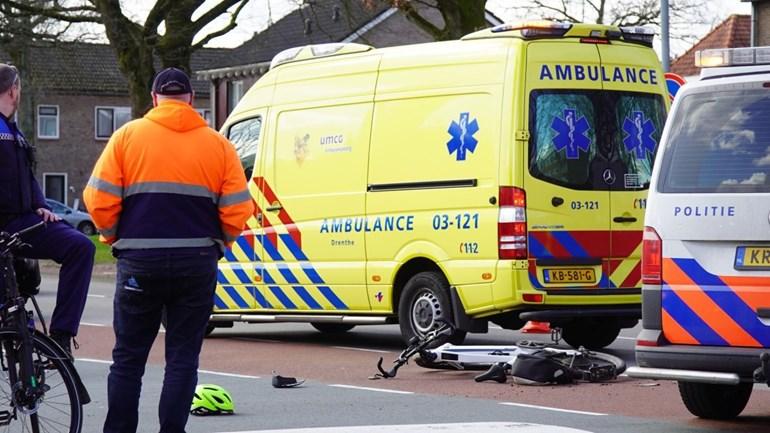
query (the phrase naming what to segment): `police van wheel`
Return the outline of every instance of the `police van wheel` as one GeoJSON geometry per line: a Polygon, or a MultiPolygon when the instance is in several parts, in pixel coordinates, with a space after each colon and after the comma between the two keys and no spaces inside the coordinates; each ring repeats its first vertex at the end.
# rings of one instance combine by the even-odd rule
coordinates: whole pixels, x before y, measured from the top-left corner
{"type": "Polygon", "coordinates": [[[731,419],[737,417],[746,406],[753,388],[753,383],[741,383],[737,385],[705,384],[679,381],[678,385],[681,398],[687,408],[692,414],[701,418],[723,420],[731,419]]]}
{"type": "Polygon", "coordinates": [[[616,339],[619,334],[621,329],[619,325],[613,321],[587,320],[577,320],[564,325],[562,332],[562,337],[566,343],[575,348],[582,346],[591,350],[598,350],[610,345],[616,339]]]}
{"type": "MultiPolygon", "coordinates": [[[[414,336],[422,337],[431,331],[439,327],[444,322],[451,322],[451,304],[449,298],[449,286],[447,280],[438,272],[423,272],[415,275],[406,283],[399,302],[399,322],[402,338],[407,345],[414,336]]],[[[455,344],[461,344],[465,339],[466,331],[455,330],[451,335],[443,336],[433,342],[430,347],[436,347],[448,342],[455,344]]]]}
{"type": "Polygon", "coordinates": [[[312,322],[311,325],[317,330],[323,333],[337,334],[346,332],[354,328],[356,326],[351,324],[333,323],[326,323],[312,322]]]}

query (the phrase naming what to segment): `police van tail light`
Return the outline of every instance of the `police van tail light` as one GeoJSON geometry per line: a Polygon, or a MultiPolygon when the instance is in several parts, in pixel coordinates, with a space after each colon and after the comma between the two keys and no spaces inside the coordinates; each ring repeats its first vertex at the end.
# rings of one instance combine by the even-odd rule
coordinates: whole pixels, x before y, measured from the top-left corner
{"type": "Polygon", "coordinates": [[[500,259],[527,259],[527,233],[526,210],[526,195],[524,190],[516,187],[500,187],[500,203],[498,225],[498,247],[500,259]]]}
{"type": "Polygon", "coordinates": [[[661,239],[655,230],[650,227],[645,227],[643,235],[642,258],[642,280],[643,284],[660,285],[662,280],[662,243],[661,239]]]}

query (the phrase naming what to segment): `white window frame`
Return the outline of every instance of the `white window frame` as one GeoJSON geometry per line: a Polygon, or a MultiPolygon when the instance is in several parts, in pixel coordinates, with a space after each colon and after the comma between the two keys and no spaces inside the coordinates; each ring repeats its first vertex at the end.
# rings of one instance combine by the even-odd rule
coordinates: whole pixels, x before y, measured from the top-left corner
{"type": "MultiPolygon", "coordinates": [[[[48,139],[60,139],[60,109],[59,105],[45,104],[41,104],[37,106],[36,114],[37,138],[45,140],[48,139]],[[55,108],[56,110],[55,121],[56,127],[55,129],[56,131],[55,135],[49,136],[42,135],[40,128],[41,124],[40,120],[41,118],[40,109],[43,108],[55,108]]],[[[53,115],[46,114],[45,117],[53,117],[53,115]]]]}
{"type": "Polygon", "coordinates": [[[47,177],[52,176],[63,176],[64,180],[64,185],[63,204],[68,206],[68,192],[69,187],[68,182],[68,173],[64,172],[43,172],[43,192],[44,198],[48,198],[47,193],[47,177]]]}
{"type": "Polygon", "coordinates": [[[94,111],[94,136],[96,140],[109,140],[110,136],[118,129],[115,124],[116,118],[115,113],[118,111],[127,111],[130,117],[131,113],[131,107],[123,106],[95,106],[94,111]],[[113,118],[112,133],[108,137],[99,136],[98,131],[98,116],[99,110],[103,110],[105,109],[109,109],[113,110],[113,118]]]}
{"type": "Polygon", "coordinates": [[[202,118],[206,121],[209,126],[213,128],[213,125],[214,121],[212,115],[212,110],[209,108],[195,108],[195,109],[202,118]],[[209,114],[209,118],[207,121],[205,114],[207,113],[209,114]]]}
{"type": "Polygon", "coordinates": [[[228,113],[232,112],[237,105],[244,96],[244,80],[236,80],[232,81],[229,81],[227,87],[228,113]],[[232,96],[235,92],[237,95],[237,100],[232,96]],[[232,106],[229,105],[232,103],[232,106]]]}

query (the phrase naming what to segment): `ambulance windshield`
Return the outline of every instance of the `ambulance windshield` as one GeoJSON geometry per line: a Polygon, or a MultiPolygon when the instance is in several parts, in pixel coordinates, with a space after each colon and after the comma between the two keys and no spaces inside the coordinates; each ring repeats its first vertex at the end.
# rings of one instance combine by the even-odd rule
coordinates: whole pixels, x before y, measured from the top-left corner
{"type": "Polygon", "coordinates": [[[255,117],[237,123],[231,126],[228,131],[228,138],[234,145],[240,159],[247,179],[251,179],[257,153],[261,127],[261,117],[255,117]]]}
{"type": "Polygon", "coordinates": [[[693,94],[684,97],[674,117],[662,164],[662,178],[659,188],[661,192],[682,193],[763,192],[770,192],[770,88],[755,88],[750,90],[711,91],[707,93],[693,94]]]}
{"type": "Polygon", "coordinates": [[[530,142],[529,171],[535,177],[556,184],[578,190],[639,190],[648,188],[655,154],[665,120],[665,105],[660,95],[642,93],[582,90],[542,90],[532,92],[530,102],[530,142]]]}

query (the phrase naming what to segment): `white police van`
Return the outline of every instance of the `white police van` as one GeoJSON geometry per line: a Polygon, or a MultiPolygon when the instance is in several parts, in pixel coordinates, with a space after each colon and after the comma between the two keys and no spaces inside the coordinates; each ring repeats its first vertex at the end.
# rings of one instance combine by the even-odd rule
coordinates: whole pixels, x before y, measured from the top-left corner
{"type": "Polygon", "coordinates": [[[642,259],[643,299],[643,329],[637,340],[636,355],[638,367],[629,368],[629,376],[677,380],[683,401],[691,413],[702,418],[725,419],[737,416],[746,406],[755,382],[770,382],[770,47],[710,50],[697,53],[696,65],[703,67],[700,81],[686,84],[678,94],[663,133],[652,176],[647,205],[642,259]]]}

